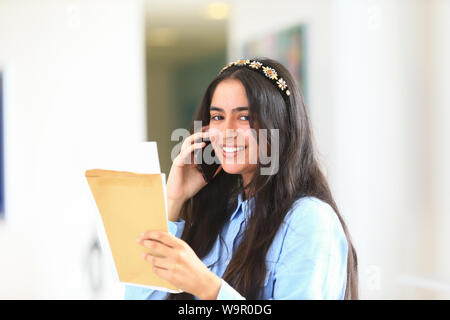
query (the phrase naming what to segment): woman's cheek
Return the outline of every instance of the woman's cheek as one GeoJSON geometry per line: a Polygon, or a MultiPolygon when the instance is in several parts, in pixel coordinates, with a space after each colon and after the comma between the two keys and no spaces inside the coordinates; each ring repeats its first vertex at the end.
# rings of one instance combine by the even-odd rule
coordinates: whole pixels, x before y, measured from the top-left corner
{"type": "Polygon", "coordinates": [[[251,130],[249,130],[245,132],[245,138],[247,147],[246,158],[246,163],[251,164],[257,164],[258,162],[259,156],[259,148],[256,140],[251,130]]]}
{"type": "Polygon", "coordinates": [[[210,135],[210,140],[214,151],[217,157],[221,156],[221,153],[222,151],[219,146],[219,142],[221,141],[221,134],[219,130],[213,127],[210,127],[208,131],[209,131],[210,135]]]}

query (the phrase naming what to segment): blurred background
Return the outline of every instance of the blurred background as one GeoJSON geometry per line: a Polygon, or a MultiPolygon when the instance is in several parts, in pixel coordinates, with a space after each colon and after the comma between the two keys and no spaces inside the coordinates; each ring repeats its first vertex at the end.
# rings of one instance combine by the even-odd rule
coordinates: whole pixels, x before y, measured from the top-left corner
{"type": "Polygon", "coordinates": [[[157,141],[162,172],[169,173],[171,148],[179,141],[171,141],[170,134],[176,128],[189,128],[194,112],[207,85],[226,63],[243,57],[266,56],[282,61],[295,76],[304,93],[310,113],[319,157],[341,211],[349,227],[359,258],[360,293],[362,299],[450,299],[450,142],[450,61],[450,0],[331,0],[227,1],[187,0],[0,0],[0,299],[122,299],[124,286],[114,282],[98,243],[93,210],[86,202],[85,164],[89,157],[88,150],[105,142],[157,141]]]}

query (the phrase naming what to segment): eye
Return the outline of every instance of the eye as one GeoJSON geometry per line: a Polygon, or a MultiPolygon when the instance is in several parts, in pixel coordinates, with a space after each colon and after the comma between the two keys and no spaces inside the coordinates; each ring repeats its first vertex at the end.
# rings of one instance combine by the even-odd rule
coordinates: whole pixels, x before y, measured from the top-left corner
{"type": "Polygon", "coordinates": [[[242,120],[246,121],[249,120],[249,116],[247,115],[244,115],[240,116],[241,120],[242,120]],[[245,119],[241,119],[243,118],[247,118],[245,119]]]}
{"type": "Polygon", "coordinates": [[[211,118],[210,119],[218,121],[219,119],[216,118],[218,117],[222,117],[219,115],[211,115],[211,118]]]}

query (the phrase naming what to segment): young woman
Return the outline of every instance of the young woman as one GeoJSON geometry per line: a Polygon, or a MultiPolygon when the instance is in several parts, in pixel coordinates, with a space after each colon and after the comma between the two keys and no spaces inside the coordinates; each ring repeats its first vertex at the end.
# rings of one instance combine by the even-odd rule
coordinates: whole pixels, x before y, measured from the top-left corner
{"type": "Polygon", "coordinates": [[[125,299],[357,299],[357,257],[346,226],[331,195],[330,189],[315,157],[308,114],[300,90],[292,76],[284,66],[271,59],[256,58],[252,60],[241,60],[228,64],[208,86],[194,120],[202,120],[203,129],[184,140],[181,151],[173,161],[167,184],[169,232],[145,231],[137,242],[150,250],[143,257],[155,273],[184,291],[179,295],[127,285],[125,299]],[[193,162],[188,164],[195,150],[203,148],[206,144],[197,142],[202,137],[211,139],[215,153],[221,164],[213,179],[207,184],[193,162]],[[262,149],[269,151],[270,156],[278,156],[276,168],[269,174],[262,174],[267,165],[261,161],[262,149]],[[266,129],[267,134],[263,140],[258,133],[259,129],[266,129]],[[278,129],[276,135],[271,134],[271,129],[278,129]],[[255,156],[258,161],[249,161],[255,156]]]}

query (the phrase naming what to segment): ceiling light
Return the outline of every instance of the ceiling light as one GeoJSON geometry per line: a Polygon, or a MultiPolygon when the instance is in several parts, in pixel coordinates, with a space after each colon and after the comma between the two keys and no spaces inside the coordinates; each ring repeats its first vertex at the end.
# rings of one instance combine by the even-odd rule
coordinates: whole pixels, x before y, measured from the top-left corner
{"type": "Polygon", "coordinates": [[[208,19],[217,20],[223,20],[228,18],[229,13],[229,9],[230,9],[228,4],[223,2],[216,2],[209,4],[205,9],[205,15],[208,19]]]}

